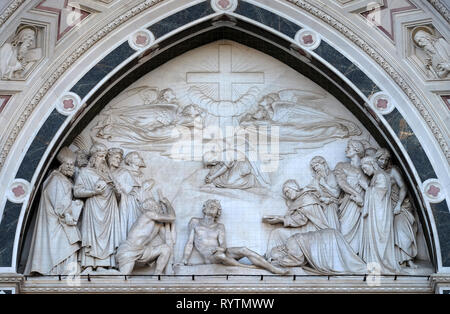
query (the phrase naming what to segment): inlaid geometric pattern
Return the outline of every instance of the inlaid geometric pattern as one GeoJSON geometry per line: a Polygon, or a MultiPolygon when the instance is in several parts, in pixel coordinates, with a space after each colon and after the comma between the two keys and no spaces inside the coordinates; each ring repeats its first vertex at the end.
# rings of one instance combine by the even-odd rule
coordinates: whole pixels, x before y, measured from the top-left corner
{"type": "Polygon", "coordinates": [[[69,2],[69,0],[43,0],[34,8],[41,10],[58,14],[58,26],[57,39],[58,41],[72,29],[80,23],[91,14],[86,11],[80,9],[76,4],[76,2],[69,2]]]}
{"type": "Polygon", "coordinates": [[[374,25],[393,41],[394,41],[394,16],[400,13],[416,10],[418,9],[411,1],[407,0],[383,0],[383,4],[378,7],[373,7],[366,11],[360,13],[365,19],[374,25]]]}

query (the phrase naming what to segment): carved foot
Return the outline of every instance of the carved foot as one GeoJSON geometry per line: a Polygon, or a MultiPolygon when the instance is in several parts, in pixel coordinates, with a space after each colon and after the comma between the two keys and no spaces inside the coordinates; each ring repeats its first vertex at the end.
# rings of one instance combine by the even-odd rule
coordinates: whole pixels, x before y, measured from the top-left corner
{"type": "Polygon", "coordinates": [[[407,261],[406,265],[412,269],[416,269],[419,267],[412,261],[407,261]]]}

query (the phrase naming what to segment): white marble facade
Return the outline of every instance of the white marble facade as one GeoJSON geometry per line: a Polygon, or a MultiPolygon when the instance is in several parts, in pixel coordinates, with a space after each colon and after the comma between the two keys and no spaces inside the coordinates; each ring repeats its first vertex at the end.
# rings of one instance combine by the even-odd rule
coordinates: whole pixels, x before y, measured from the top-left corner
{"type": "MultiPolygon", "coordinates": [[[[263,274],[269,272],[280,274],[320,273],[325,274],[368,273],[367,263],[379,262],[381,273],[422,274],[432,272],[422,230],[414,208],[403,200],[406,192],[384,168],[388,162],[375,141],[360,122],[328,92],[282,63],[260,52],[230,41],[219,41],[200,47],[170,61],[140,79],[108,104],[69,147],[78,156],[74,171],[73,197],[84,203],[78,226],[80,233],[77,269],[83,274],[119,273],[128,274],[263,274]],[[371,228],[380,228],[380,223],[390,239],[381,241],[371,228]],[[408,251],[401,256],[397,237],[401,237],[408,251]],[[409,220],[393,224],[402,209],[409,220]],[[377,211],[384,211],[384,217],[376,217],[377,211]],[[387,255],[376,259],[383,250],[387,255]],[[368,166],[361,168],[361,158],[368,166]],[[400,199],[403,206],[393,204],[400,199]]],[[[47,262],[43,252],[35,252],[29,256],[47,262]]],[[[73,242],[57,244],[73,247],[73,242]]],[[[47,273],[58,273],[58,267],[47,273]]]]}

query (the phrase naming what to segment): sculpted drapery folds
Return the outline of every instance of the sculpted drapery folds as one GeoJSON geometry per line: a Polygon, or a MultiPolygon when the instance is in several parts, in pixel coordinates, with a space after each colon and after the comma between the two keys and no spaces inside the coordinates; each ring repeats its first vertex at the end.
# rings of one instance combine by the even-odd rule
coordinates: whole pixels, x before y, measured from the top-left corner
{"type": "Polygon", "coordinates": [[[52,172],[43,184],[41,198],[38,211],[37,222],[26,273],[38,273],[46,275],[66,274],[77,270],[77,253],[80,248],[81,237],[76,225],[83,205],[82,201],[73,199],[73,182],[70,180],[74,173],[75,155],[65,146],[56,157],[61,164],[60,167],[52,172]]]}
{"type": "Polygon", "coordinates": [[[114,253],[120,243],[122,236],[120,222],[119,210],[110,171],[106,162],[107,148],[99,144],[95,144],[91,150],[91,158],[88,167],[82,168],[75,183],[74,194],[76,197],[85,199],[85,203],[81,225],[82,242],[81,257],[81,265],[87,272],[98,267],[103,268],[111,268],[115,267],[114,253]]]}
{"type": "Polygon", "coordinates": [[[366,263],[359,257],[355,253],[339,231],[332,229],[324,229],[316,231],[312,231],[304,233],[297,233],[288,238],[283,245],[275,247],[270,251],[269,256],[270,261],[275,264],[284,267],[302,267],[312,273],[329,274],[365,274],[367,271],[366,263]]]}
{"type": "MultiPolygon", "coordinates": [[[[284,226],[271,231],[265,257],[246,247],[226,247],[224,224],[216,222],[222,210],[219,200],[209,200],[203,204],[203,218],[192,218],[189,224],[189,234],[182,260],[185,267],[189,267],[189,261],[192,251],[196,249],[202,257],[205,264],[232,266],[245,269],[260,268],[281,275],[289,271],[285,268],[300,267],[307,271],[325,274],[365,273],[367,265],[375,263],[380,267],[381,273],[402,273],[401,263],[412,269],[418,268],[413,262],[417,254],[417,245],[415,239],[417,228],[406,193],[406,187],[398,170],[390,165],[390,153],[382,148],[371,156],[360,159],[364,151],[360,142],[350,140],[345,151],[351,163],[338,163],[335,172],[331,171],[325,158],[317,156],[310,160],[313,180],[302,189],[294,179],[287,180],[283,185],[282,190],[288,209],[285,215],[263,216],[263,223],[284,226]],[[349,222],[344,217],[352,217],[351,242],[340,230],[340,226],[349,222]],[[254,266],[239,262],[243,258],[248,258],[254,266]],[[360,245],[356,250],[352,247],[356,242],[360,245]],[[371,178],[370,184],[365,174],[371,178]],[[360,161],[362,166],[356,166],[360,161]]],[[[124,150],[116,148],[108,149],[100,144],[94,144],[90,152],[91,157],[87,166],[80,158],[78,175],[74,187],[70,178],[74,174],[76,157],[68,148],[64,148],[57,157],[62,166],[51,174],[44,184],[36,231],[29,260],[28,273],[53,274],[63,274],[78,268],[84,273],[99,274],[118,270],[123,274],[132,274],[137,264],[146,265],[155,262],[154,274],[172,274],[175,240],[175,212],[169,200],[160,193],[160,202],[155,201],[152,195],[153,180],[146,180],[143,171],[145,164],[141,155],[133,150],[123,158],[124,150]],[[82,207],[81,234],[76,226],[82,207]],[[79,200],[73,200],[73,196],[85,200],[85,204],[79,200]]]]}
{"type": "Polygon", "coordinates": [[[383,273],[396,273],[400,271],[400,266],[396,260],[394,244],[394,217],[393,208],[391,202],[391,178],[385,171],[381,169],[374,157],[366,157],[362,159],[362,169],[368,176],[372,178],[366,189],[364,204],[362,215],[362,235],[359,252],[361,256],[366,263],[376,263],[383,273]]]}
{"type": "Polygon", "coordinates": [[[154,183],[152,180],[145,181],[144,176],[141,169],[146,167],[142,157],[136,152],[129,152],[124,159],[125,164],[112,173],[116,188],[120,195],[119,209],[123,239],[126,239],[127,234],[136,220],[143,212],[142,204],[148,195],[149,191],[154,183]]]}
{"type": "Polygon", "coordinates": [[[133,224],[128,234],[126,241],[122,242],[117,251],[116,257],[121,274],[131,274],[136,263],[148,263],[156,261],[156,265],[154,274],[159,275],[163,274],[173,253],[173,248],[169,244],[172,242],[167,239],[173,235],[168,233],[165,224],[170,224],[174,223],[176,217],[175,212],[171,204],[167,198],[162,197],[159,203],[150,198],[145,200],[142,207],[143,212],[133,224]],[[167,208],[167,213],[162,209],[167,208]]]}
{"type": "Polygon", "coordinates": [[[418,30],[414,32],[413,39],[417,46],[424,50],[426,55],[425,66],[435,74],[439,78],[445,79],[449,76],[450,70],[450,45],[445,39],[441,37],[439,38],[431,34],[430,31],[424,28],[418,30]]]}
{"type": "Polygon", "coordinates": [[[323,210],[320,200],[319,192],[310,186],[301,189],[296,180],[288,180],[283,185],[283,194],[285,198],[288,209],[287,214],[283,216],[273,215],[264,216],[262,222],[275,225],[281,224],[285,227],[279,228],[272,231],[269,238],[266,254],[270,253],[272,248],[281,245],[292,235],[299,232],[305,232],[314,231],[331,228],[323,210]]]}
{"type": "Polygon", "coordinates": [[[361,213],[364,202],[364,188],[368,183],[367,178],[360,168],[360,160],[364,155],[364,146],[360,141],[350,140],[347,145],[346,152],[346,157],[350,158],[351,162],[341,162],[336,165],[334,172],[339,186],[345,194],[340,200],[339,213],[340,229],[345,239],[356,253],[359,253],[361,234],[361,213]]]}
{"type": "Polygon", "coordinates": [[[340,231],[340,224],[338,214],[339,206],[338,201],[341,191],[334,173],[330,169],[325,159],[320,156],[316,156],[311,160],[310,165],[313,172],[313,180],[310,185],[310,186],[318,191],[320,195],[319,199],[323,206],[323,210],[329,226],[334,229],[340,231]]]}
{"type": "Polygon", "coordinates": [[[76,139],[70,148],[78,147],[73,196],[85,202],[78,228],[81,232],[77,252],[83,274],[100,275],[109,273],[174,275],[199,274],[263,274],[267,271],[277,274],[312,272],[326,274],[367,273],[369,263],[379,263],[382,273],[399,273],[413,270],[418,249],[415,240],[417,229],[406,195],[406,186],[397,168],[387,165],[388,155],[377,146],[367,131],[361,136],[363,128],[343,114],[328,110],[329,97],[324,92],[290,89],[263,91],[257,88],[238,88],[240,94],[236,101],[213,99],[213,89],[202,86],[179,86],[175,84],[172,89],[148,86],[134,87],[120,95],[103,110],[76,139]],[[218,128],[236,126],[239,132],[212,139],[205,127],[212,127],[215,122],[218,128]],[[361,159],[365,156],[376,158],[379,163],[374,173],[361,169],[361,159]],[[178,157],[172,153],[181,143],[189,145],[189,156],[178,157]],[[156,202],[152,187],[165,190],[171,201],[161,195],[156,202]],[[203,217],[196,218],[200,208],[203,203],[203,217]],[[177,98],[173,90],[185,92],[177,98]],[[406,271],[400,264],[410,266],[406,271]],[[92,146],[89,154],[84,150],[92,146]],[[182,135],[175,131],[187,131],[182,135]],[[217,221],[220,216],[223,224],[217,221]]]}
{"type": "Polygon", "coordinates": [[[412,268],[418,268],[413,261],[417,255],[418,251],[416,239],[417,229],[417,224],[413,212],[413,207],[407,195],[407,190],[406,185],[398,168],[391,164],[391,155],[387,149],[382,148],[377,151],[375,156],[379,166],[389,174],[391,179],[391,202],[393,207],[394,219],[394,235],[396,255],[396,259],[400,265],[404,264],[412,268]]]}

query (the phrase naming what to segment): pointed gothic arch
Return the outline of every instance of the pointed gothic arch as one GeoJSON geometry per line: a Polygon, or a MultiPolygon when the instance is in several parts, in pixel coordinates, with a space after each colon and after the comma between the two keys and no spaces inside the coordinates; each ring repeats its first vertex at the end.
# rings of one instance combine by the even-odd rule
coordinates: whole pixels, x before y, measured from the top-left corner
{"type": "MultiPolygon", "coordinates": [[[[131,45],[133,37],[123,30],[122,37],[113,37],[117,43],[105,50],[110,43],[100,43],[89,52],[96,55],[95,61],[88,61],[89,55],[67,70],[66,74],[78,72],[80,64],[91,64],[72,85],[66,77],[63,95],[76,95],[73,101],[80,103],[74,112],[66,112],[57,109],[53,103],[40,103],[40,126],[34,137],[28,141],[28,149],[21,157],[20,166],[16,169],[14,178],[25,180],[26,197],[15,203],[10,200],[4,202],[3,219],[0,225],[0,233],[8,230],[0,267],[17,271],[20,253],[24,246],[26,231],[31,221],[33,207],[41,184],[58,150],[66,143],[70,142],[106,104],[138,78],[177,56],[207,43],[222,39],[232,40],[261,51],[279,60],[328,90],[346,106],[367,128],[381,145],[390,148],[401,166],[413,194],[427,235],[428,246],[437,271],[450,266],[450,261],[445,247],[446,237],[444,233],[446,202],[430,203],[424,189],[424,181],[438,178],[437,173],[443,173],[436,153],[430,159],[431,150],[438,151],[438,145],[421,144],[413,126],[420,117],[409,101],[403,102],[406,98],[392,80],[382,79],[383,72],[374,61],[360,52],[357,56],[349,55],[349,51],[358,49],[354,47],[344,49],[338,44],[348,41],[344,38],[331,38],[314,28],[313,23],[301,23],[284,11],[276,4],[272,7],[255,5],[254,1],[241,1],[234,12],[215,12],[208,1],[192,1],[187,5],[178,7],[162,19],[156,19],[138,30],[149,30],[154,36],[154,41],[143,48],[131,45]],[[397,106],[390,112],[383,115],[373,107],[374,96],[377,92],[386,95],[397,106]],[[308,31],[307,35],[317,36],[310,47],[301,42],[298,35],[301,30],[308,31]],[[348,73],[347,68],[355,68],[348,73]]],[[[424,135],[417,133],[422,139],[430,136],[430,132],[424,135]]]]}

